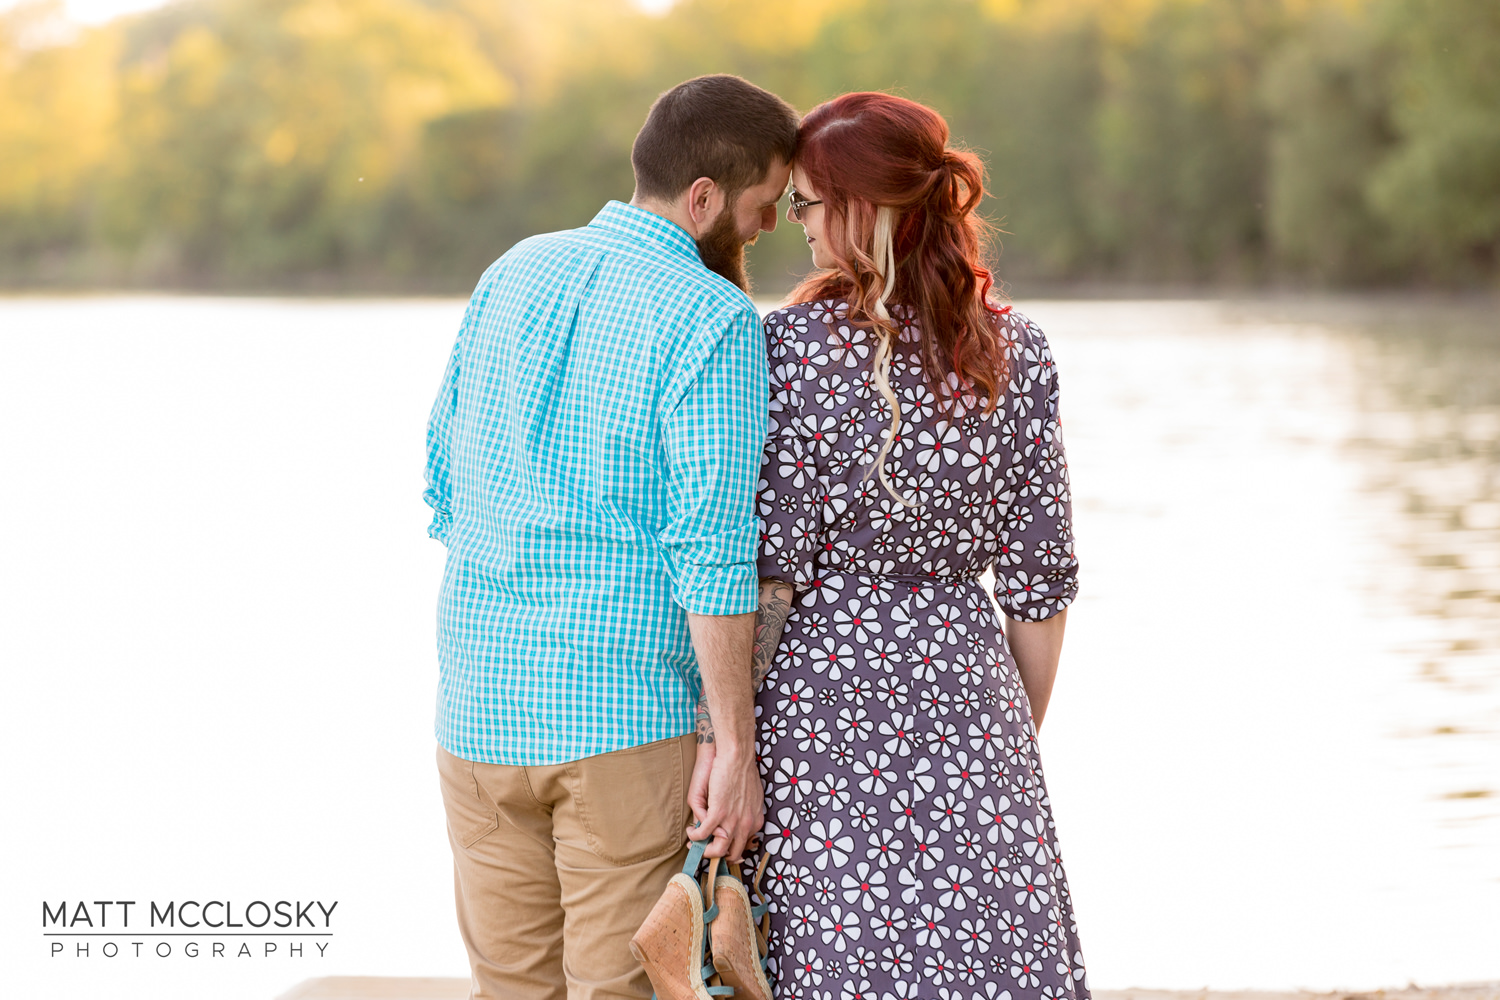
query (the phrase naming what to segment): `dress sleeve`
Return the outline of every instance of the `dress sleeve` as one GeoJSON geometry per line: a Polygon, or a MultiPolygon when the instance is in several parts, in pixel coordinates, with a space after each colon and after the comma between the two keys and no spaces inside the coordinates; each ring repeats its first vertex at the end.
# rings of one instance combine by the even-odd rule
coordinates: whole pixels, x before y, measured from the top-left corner
{"type": "Polygon", "coordinates": [[[753,496],[757,465],[765,433],[765,361],[756,316],[748,306],[733,315],[723,336],[709,346],[700,366],[693,358],[684,368],[693,370],[680,391],[671,386],[663,402],[661,436],[668,501],[666,524],[658,539],[664,551],[675,602],[690,613],[705,615],[736,615],[755,611],[759,600],[756,567],[757,524],[753,496]]]}
{"type": "Polygon", "coordinates": [[[1013,619],[1038,621],[1050,618],[1069,606],[1076,597],[1078,564],[1074,552],[1069,479],[1059,414],[1058,380],[1050,349],[1039,328],[1017,317],[1018,334],[1009,354],[1011,369],[1008,401],[1011,411],[1004,430],[1015,456],[1008,473],[1015,496],[1000,528],[999,556],[994,568],[997,600],[1006,614],[1013,619]]]}
{"type": "Polygon", "coordinates": [[[762,521],[758,576],[786,581],[800,594],[816,577],[816,555],[820,533],[820,482],[815,453],[800,431],[803,408],[803,351],[798,330],[805,332],[806,320],[784,310],[770,313],[763,323],[770,371],[770,394],[768,427],[757,492],[758,512],[762,521]]]}

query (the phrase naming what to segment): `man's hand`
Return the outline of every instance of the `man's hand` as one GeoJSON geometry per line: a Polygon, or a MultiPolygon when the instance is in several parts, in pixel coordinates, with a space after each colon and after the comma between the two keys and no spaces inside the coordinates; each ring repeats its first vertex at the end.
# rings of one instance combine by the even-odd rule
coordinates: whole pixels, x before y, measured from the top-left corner
{"type": "Polygon", "coordinates": [[[754,756],[719,748],[712,743],[700,743],[688,799],[698,825],[686,831],[690,840],[713,838],[705,852],[708,857],[726,857],[735,862],[742,860],[744,852],[751,839],[760,833],[764,825],[764,791],[754,756]]]}

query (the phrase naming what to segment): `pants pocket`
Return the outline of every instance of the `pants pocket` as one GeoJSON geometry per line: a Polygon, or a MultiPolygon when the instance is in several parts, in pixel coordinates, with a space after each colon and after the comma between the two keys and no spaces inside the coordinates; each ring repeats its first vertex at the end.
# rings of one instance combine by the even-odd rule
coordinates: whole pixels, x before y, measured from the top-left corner
{"type": "Polygon", "coordinates": [[[674,851],[684,842],[688,816],[684,773],[689,773],[693,761],[686,759],[687,740],[676,737],[580,760],[567,765],[578,815],[592,853],[614,866],[629,865],[674,851]]]}
{"type": "Polygon", "coordinates": [[[499,823],[498,809],[480,789],[474,774],[475,763],[458,757],[438,745],[437,758],[441,789],[449,830],[455,841],[463,848],[467,849],[497,828],[499,823]]]}

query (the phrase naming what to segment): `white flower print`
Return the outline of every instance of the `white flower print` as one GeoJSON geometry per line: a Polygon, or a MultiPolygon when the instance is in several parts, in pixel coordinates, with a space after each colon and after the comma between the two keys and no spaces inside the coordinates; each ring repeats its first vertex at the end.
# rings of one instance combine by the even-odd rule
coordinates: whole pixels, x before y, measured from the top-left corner
{"type": "Polygon", "coordinates": [[[935,722],[927,738],[928,745],[931,751],[941,754],[945,758],[949,757],[959,746],[960,740],[957,727],[951,723],[939,720],[935,722]]]}
{"type": "Polygon", "coordinates": [[[809,653],[809,660],[813,670],[820,674],[826,674],[830,681],[840,681],[846,671],[852,671],[855,667],[855,659],[852,647],[847,643],[840,643],[832,637],[824,637],[820,647],[814,647],[809,653]]]}
{"type": "Polygon", "coordinates": [[[958,911],[965,910],[969,902],[977,896],[977,886],[972,885],[973,873],[969,868],[957,865],[948,865],[941,880],[934,877],[934,884],[941,889],[938,899],[938,905],[958,911]]]}
{"type": "Polygon", "coordinates": [[[801,824],[792,807],[784,806],[779,808],[773,816],[768,816],[764,829],[765,842],[764,850],[773,857],[789,858],[798,839],[794,833],[801,824]]]}
{"type": "Polygon", "coordinates": [[[971,859],[976,859],[982,851],[982,842],[978,833],[965,829],[955,832],[954,840],[956,849],[961,856],[971,859]]]}
{"type": "Polygon", "coordinates": [[[1045,872],[1040,869],[1035,870],[1029,865],[1023,865],[1012,874],[1011,884],[1017,890],[1014,894],[1014,900],[1017,906],[1025,905],[1032,913],[1039,913],[1051,898],[1045,872]]]}
{"type": "Polygon", "coordinates": [[[1011,800],[1003,795],[992,796],[986,795],[980,800],[976,813],[977,820],[988,843],[996,844],[1003,838],[1006,844],[1014,843],[1016,838],[1015,832],[1018,826],[1018,819],[1007,812],[1011,807],[1011,800]]]}
{"type": "Polygon", "coordinates": [[[1042,970],[1041,960],[1030,950],[1024,952],[1016,951],[1012,953],[1009,972],[1016,981],[1018,985],[1024,988],[1035,988],[1040,984],[1039,974],[1042,970]]]}
{"type": "Polygon", "coordinates": [[[1001,911],[1000,905],[994,896],[986,894],[979,897],[976,903],[976,907],[981,917],[988,921],[992,921],[997,918],[1001,911]]]}
{"type": "Polygon", "coordinates": [[[1025,925],[1024,918],[1020,915],[1007,910],[1001,913],[998,922],[999,934],[999,940],[1002,944],[1020,947],[1029,936],[1029,932],[1025,925]]]}
{"type": "Polygon", "coordinates": [[[927,618],[927,623],[936,629],[935,637],[938,641],[947,645],[957,645],[963,635],[970,630],[963,620],[963,612],[950,604],[940,604],[927,618]]]}
{"type": "Polygon", "coordinates": [[[953,981],[955,974],[953,963],[940,948],[935,953],[924,956],[924,977],[931,983],[936,984],[953,981]]]}
{"type": "Polygon", "coordinates": [[[977,956],[959,956],[955,961],[955,973],[959,980],[970,986],[975,985],[979,979],[983,978],[985,974],[982,960],[977,956]]]}
{"type": "Polygon", "coordinates": [[[869,919],[869,925],[875,937],[880,940],[898,941],[901,935],[910,925],[903,908],[883,904],[878,907],[878,912],[869,919]]]}
{"type": "Polygon", "coordinates": [[[792,737],[797,743],[798,750],[822,753],[827,750],[832,738],[823,719],[802,717],[792,731],[792,737]]]}
{"type": "Polygon", "coordinates": [[[935,684],[922,691],[916,703],[927,716],[934,719],[947,715],[950,709],[951,699],[950,695],[939,686],[935,684]]]}
{"type": "MultiPolygon", "coordinates": [[[[983,765],[976,760],[971,760],[967,753],[960,749],[953,760],[945,762],[943,768],[947,778],[949,789],[957,791],[966,798],[973,798],[986,783],[982,769],[983,765]]],[[[955,729],[953,740],[957,741],[957,734],[955,729]]]]}
{"type": "MultiPolygon", "coordinates": [[[[1015,723],[1023,723],[1029,716],[1029,712],[1023,700],[1024,694],[1020,689],[1003,686],[999,689],[1001,711],[1006,722],[1015,723]]],[[[1018,766],[1024,758],[1024,752],[1019,760],[1011,759],[1011,751],[1007,751],[1007,762],[1013,766],[1018,766]]]]}
{"type": "Polygon", "coordinates": [[[906,830],[909,824],[914,821],[916,800],[909,789],[900,789],[891,801],[889,808],[895,816],[892,822],[893,829],[900,831],[906,830]]]}
{"type": "Polygon", "coordinates": [[[1035,802],[1038,789],[1038,785],[1034,777],[1029,773],[1022,771],[1013,776],[1008,789],[1013,797],[1021,804],[1029,807],[1035,802]]]}
{"type": "Polygon", "coordinates": [[[811,780],[807,776],[810,770],[810,764],[805,760],[797,761],[790,757],[783,757],[779,761],[772,778],[773,794],[777,801],[783,801],[790,795],[795,803],[800,803],[811,790],[811,780]]]}
{"type": "Polygon", "coordinates": [[[995,760],[999,745],[1005,737],[1005,727],[998,721],[991,721],[989,715],[981,715],[980,720],[975,723],[969,723],[969,750],[984,754],[990,760],[995,760]]]}
{"type": "Polygon", "coordinates": [[[778,444],[776,452],[777,473],[780,478],[787,481],[792,487],[799,490],[813,481],[815,474],[814,466],[810,457],[805,454],[801,445],[796,439],[783,438],[778,444]]]}
{"type": "Polygon", "coordinates": [[[912,679],[919,683],[930,683],[935,681],[939,673],[946,672],[948,668],[948,660],[942,655],[944,651],[940,641],[922,638],[917,640],[907,653],[908,662],[912,664],[912,679]]]}
{"type": "Polygon", "coordinates": [[[880,829],[870,834],[868,839],[869,847],[866,852],[867,859],[874,860],[883,868],[891,868],[900,864],[904,842],[890,829],[880,829]]]}
{"type": "Polygon", "coordinates": [[[818,922],[818,910],[813,904],[802,904],[794,907],[788,917],[786,925],[790,937],[802,937],[814,933],[818,922]]]}
{"type": "Polygon", "coordinates": [[[912,920],[912,926],[915,931],[914,940],[918,947],[937,947],[950,936],[951,930],[944,922],[946,914],[944,910],[932,904],[923,903],[916,911],[912,920]]]}
{"type": "MultiPolygon", "coordinates": [[[[882,745],[885,751],[900,757],[910,757],[920,738],[916,730],[915,715],[895,712],[890,719],[879,724],[878,731],[882,736],[888,737],[882,745]]],[[[903,697],[901,700],[904,705],[906,699],[903,697]]]]}
{"type": "Polygon", "coordinates": [[[871,352],[868,331],[845,323],[840,323],[834,328],[830,329],[828,340],[830,346],[829,359],[836,364],[841,364],[846,368],[859,368],[871,352]]]}
{"type": "Polygon", "coordinates": [[[866,751],[863,760],[855,760],[853,767],[855,773],[861,776],[859,783],[861,791],[877,795],[884,794],[895,777],[895,772],[891,766],[891,758],[888,754],[872,749],[866,751]]]}
{"type": "Polygon", "coordinates": [[[853,836],[846,835],[840,836],[843,829],[843,821],[836,817],[832,817],[826,821],[814,821],[809,827],[810,835],[803,840],[802,850],[813,855],[814,866],[820,871],[826,870],[831,863],[836,869],[846,864],[854,848],[853,836]]]}
{"type": "Polygon", "coordinates": [[[850,811],[850,822],[856,828],[867,833],[878,825],[879,820],[877,807],[866,802],[862,801],[855,804],[850,811]]]}
{"type": "Polygon", "coordinates": [[[910,687],[897,677],[888,674],[879,678],[875,685],[875,696],[881,703],[895,714],[895,708],[908,704],[910,687]]]}
{"type": "Polygon", "coordinates": [[[841,608],[833,613],[834,630],[841,636],[851,636],[860,643],[867,643],[871,637],[879,634],[883,627],[877,610],[870,606],[861,604],[857,597],[848,603],[847,611],[841,608]]]}
{"type": "Polygon", "coordinates": [[[882,950],[880,967],[883,972],[893,976],[903,976],[910,975],[914,966],[914,953],[903,944],[896,942],[882,950]]]}
{"type": "Polygon", "coordinates": [[[986,437],[975,436],[968,440],[968,451],[963,454],[961,463],[964,468],[972,470],[966,478],[971,487],[982,479],[986,483],[991,482],[1000,464],[999,445],[996,435],[991,434],[986,437]]]}
{"type": "Polygon", "coordinates": [[[1044,513],[1050,517],[1060,516],[1065,513],[1065,505],[1071,500],[1066,486],[1056,483],[1049,483],[1044,488],[1041,497],[1041,501],[1044,513]]]}
{"type": "Polygon", "coordinates": [[[845,582],[843,576],[836,574],[829,574],[823,577],[814,579],[809,582],[808,589],[809,595],[815,595],[825,605],[832,605],[839,602],[845,582]]]}
{"type": "Polygon", "coordinates": [[[824,962],[815,949],[806,949],[796,953],[790,967],[791,972],[799,984],[808,987],[821,985],[823,977],[824,962]]]}
{"type": "MultiPolygon", "coordinates": [[[[919,431],[917,438],[918,448],[915,454],[915,461],[931,473],[937,473],[942,464],[953,465],[958,459],[958,444],[960,435],[957,427],[946,424],[939,424],[935,429],[919,431]]],[[[946,490],[950,503],[954,490],[946,490]]]]}
{"type": "MultiPolygon", "coordinates": [[[[858,578],[858,582],[854,590],[855,595],[873,605],[883,605],[889,603],[894,593],[895,584],[882,576],[865,575],[858,578]]],[[[871,571],[887,575],[894,567],[894,563],[888,563],[878,567],[872,562],[870,566],[871,571]]],[[[872,640],[872,647],[882,646],[882,640],[872,640]]],[[[891,648],[895,643],[890,643],[891,648]]]]}
{"type": "Polygon", "coordinates": [[[840,811],[848,805],[851,797],[848,790],[849,780],[841,775],[827,774],[816,782],[814,789],[816,800],[820,805],[830,807],[836,811],[840,811]]]}
{"type": "Polygon", "coordinates": [[[852,911],[846,911],[841,905],[834,903],[819,919],[820,938],[823,944],[832,947],[837,953],[843,953],[849,944],[859,939],[861,932],[861,928],[858,916],[852,911]]]}
{"type": "Polygon", "coordinates": [[[874,688],[868,679],[857,676],[845,682],[841,690],[844,700],[852,703],[857,706],[862,706],[872,697],[874,688]]]}
{"type": "Polygon", "coordinates": [[[995,886],[998,890],[1008,885],[1010,877],[1009,864],[1009,859],[1007,854],[991,850],[986,853],[981,866],[982,877],[985,883],[995,886]]]}
{"type": "Polygon", "coordinates": [[[887,876],[885,871],[878,867],[873,867],[866,862],[858,862],[853,873],[847,872],[843,875],[841,883],[843,902],[853,905],[857,905],[866,912],[873,912],[878,902],[886,900],[889,896],[889,890],[886,886],[887,876]]]}
{"type": "Polygon", "coordinates": [[[799,677],[791,681],[783,682],[778,689],[782,697],[776,704],[778,714],[790,715],[805,714],[812,712],[814,705],[814,688],[804,679],[799,677]]]}
{"type": "Polygon", "coordinates": [[[829,373],[819,378],[817,383],[818,387],[813,396],[814,402],[821,408],[832,410],[842,406],[847,400],[852,387],[848,381],[836,373],[829,373]]]}
{"type": "Polygon", "coordinates": [[[1021,832],[1024,836],[1021,845],[1029,859],[1040,866],[1050,864],[1052,857],[1052,851],[1047,841],[1044,824],[1039,816],[1026,819],[1021,825],[1021,832]]]}
{"type": "Polygon", "coordinates": [[[917,901],[925,887],[925,883],[916,873],[912,867],[909,865],[898,870],[898,881],[903,887],[901,902],[910,905],[917,901]]]}
{"type": "Polygon", "coordinates": [[[914,823],[909,827],[913,843],[914,857],[911,865],[926,871],[932,871],[944,860],[945,854],[944,848],[937,843],[933,834],[937,831],[922,828],[914,823]]]}
{"type": "Polygon", "coordinates": [[[841,985],[840,1000],[876,1000],[876,996],[868,979],[861,979],[857,984],[847,980],[841,985]]]}
{"type": "Polygon", "coordinates": [[[907,781],[913,784],[922,796],[929,795],[936,785],[936,777],[931,773],[932,767],[931,761],[923,758],[915,760],[911,768],[906,771],[905,776],[907,781]]]}
{"type": "Polygon", "coordinates": [[[788,727],[788,719],[784,716],[775,716],[761,724],[761,735],[762,743],[765,748],[774,747],[779,740],[786,735],[788,727]]]}
{"type": "Polygon", "coordinates": [[[816,902],[821,905],[825,905],[832,901],[836,892],[836,886],[833,880],[827,876],[817,879],[813,887],[813,895],[816,902]]]}
{"type": "Polygon", "coordinates": [[[1030,601],[1042,600],[1049,590],[1049,584],[1042,574],[1029,574],[1024,571],[1018,571],[1012,575],[1007,576],[1005,580],[1006,596],[1012,607],[1017,607],[1030,601]]]}
{"type": "Polygon", "coordinates": [[[983,953],[989,951],[994,936],[982,920],[966,918],[960,921],[957,939],[965,953],[983,953]]]}
{"type": "Polygon", "coordinates": [[[875,727],[866,709],[847,706],[839,710],[835,725],[845,741],[850,742],[868,740],[875,727]]]}

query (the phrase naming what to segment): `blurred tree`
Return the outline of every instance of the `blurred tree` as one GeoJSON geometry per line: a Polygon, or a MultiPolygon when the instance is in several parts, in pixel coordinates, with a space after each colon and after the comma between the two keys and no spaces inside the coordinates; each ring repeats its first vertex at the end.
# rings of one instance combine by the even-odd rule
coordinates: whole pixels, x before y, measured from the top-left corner
{"type": "Polygon", "coordinates": [[[105,233],[114,245],[134,254],[147,276],[175,280],[212,279],[301,281],[304,276],[407,263],[382,253],[385,203],[409,167],[426,121],[461,108],[502,104],[514,95],[510,83],[478,52],[472,33],[458,17],[404,0],[230,0],[221,4],[174,8],[139,24],[128,40],[122,70],[121,157],[106,189],[105,233]]]}
{"type": "Polygon", "coordinates": [[[1481,276],[1500,280],[1500,4],[1492,0],[1405,0],[1385,7],[1385,27],[1399,56],[1391,88],[1394,95],[1390,111],[1400,143],[1370,175],[1368,191],[1377,210],[1418,252],[1429,278],[1481,276]]]}
{"type": "Polygon", "coordinates": [[[1342,5],[1322,4],[1309,11],[1307,19],[1269,61],[1261,92],[1272,120],[1269,230],[1277,264],[1283,273],[1313,283],[1384,280],[1397,274],[1412,258],[1372,207],[1365,189],[1372,170],[1397,142],[1390,118],[1389,79],[1392,53],[1372,20],[1342,5]]]}
{"type": "Polygon", "coordinates": [[[53,1],[0,11],[0,272],[35,281],[58,280],[88,252],[94,177],[114,149],[117,87],[114,68],[120,33],[112,28],[79,33],[63,21],[61,2],[53,1]]]}

